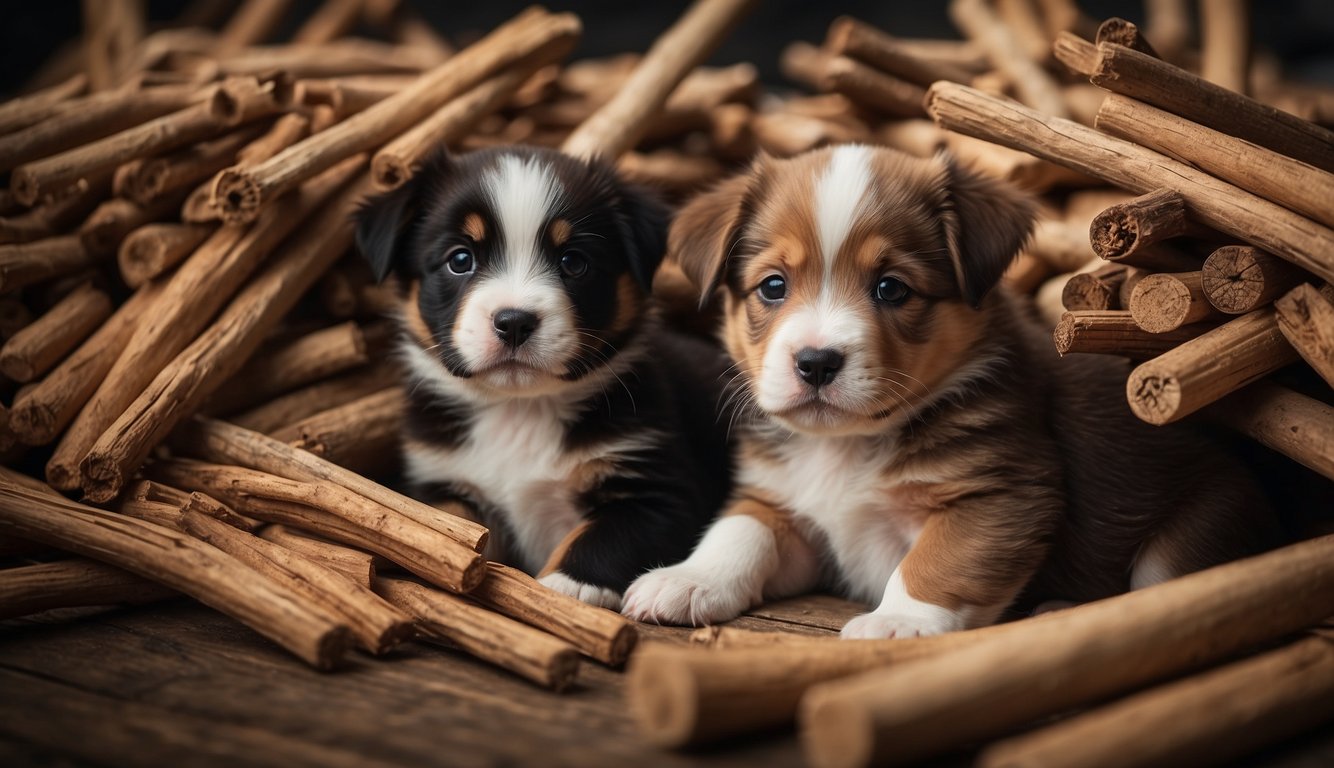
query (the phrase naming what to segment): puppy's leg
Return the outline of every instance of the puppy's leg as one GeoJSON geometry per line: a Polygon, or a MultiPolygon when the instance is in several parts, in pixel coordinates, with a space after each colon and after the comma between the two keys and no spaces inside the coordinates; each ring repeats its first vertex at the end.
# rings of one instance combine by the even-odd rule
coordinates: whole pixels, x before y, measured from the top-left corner
{"type": "Polygon", "coordinates": [[[1130,589],[1139,589],[1161,583],[1186,574],[1261,552],[1278,544],[1281,535],[1277,520],[1261,494],[1247,483],[1244,488],[1200,486],[1145,542],[1136,555],[1131,570],[1130,589]]]}
{"type": "Polygon", "coordinates": [[[812,589],[819,576],[819,555],[796,527],[788,512],[750,497],[733,502],[720,519],[709,528],[689,558],[679,564],[654,570],[635,581],[627,592],[623,613],[634,619],[656,623],[701,625],[730,620],[766,597],[788,596],[812,589]]]}
{"type": "Polygon", "coordinates": [[[851,619],[841,632],[844,638],[879,638],[929,636],[992,624],[1031,578],[1047,549],[1034,530],[1017,531],[986,524],[973,510],[949,509],[931,514],[915,544],[890,577],[879,606],[872,612],[851,619]]]}

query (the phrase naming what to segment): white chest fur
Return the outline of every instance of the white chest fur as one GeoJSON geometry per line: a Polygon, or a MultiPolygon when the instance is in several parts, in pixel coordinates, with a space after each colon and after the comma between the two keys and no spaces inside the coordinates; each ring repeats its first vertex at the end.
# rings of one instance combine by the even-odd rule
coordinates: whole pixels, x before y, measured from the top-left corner
{"type": "Polygon", "coordinates": [[[761,489],[781,503],[801,521],[822,533],[827,551],[852,597],[870,602],[878,602],[891,575],[919,535],[924,519],[918,510],[896,505],[895,485],[902,482],[887,472],[892,459],[892,446],[862,438],[823,438],[794,436],[778,450],[778,457],[742,462],[741,484],[761,489]]]}

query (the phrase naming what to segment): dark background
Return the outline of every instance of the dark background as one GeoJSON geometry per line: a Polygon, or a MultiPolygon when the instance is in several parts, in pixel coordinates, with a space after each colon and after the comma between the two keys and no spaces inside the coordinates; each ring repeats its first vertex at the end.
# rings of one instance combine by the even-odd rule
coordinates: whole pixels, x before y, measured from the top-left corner
{"type": "MultiPolygon", "coordinates": [[[[945,12],[946,3],[921,0],[761,0],[757,7],[713,57],[718,64],[749,60],[758,66],[769,84],[782,84],[776,63],[783,46],[795,39],[821,42],[830,21],[841,14],[854,15],[902,37],[958,37],[945,12]]],[[[1330,0],[1282,0],[1253,3],[1253,33],[1258,46],[1277,53],[1293,79],[1334,84],[1334,3],[1330,0]]],[[[80,34],[80,3],[75,0],[0,0],[0,92],[12,94],[58,45],[80,34]]],[[[585,34],[574,58],[643,50],[683,11],[685,2],[636,2],[632,0],[550,0],[543,4],[554,10],[574,10],[584,22],[585,34]]],[[[511,0],[451,0],[447,2],[416,1],[410,3],[450,40],[459,40],[490,29],[530,3],[511,0]]],[[[1090,16],[1099,19],[1117,15],[1138,23],[1143,21],[1142,3],[1135,0],[1082,0],[1081,5],[1090,16]]],[[[149,0],[149,16],[155,22],[168,23],[188,4],[183,0],[149,0]]],[[[319,4],[319,0],[294,2],[286,32],[290,32],[319,4]]]]}

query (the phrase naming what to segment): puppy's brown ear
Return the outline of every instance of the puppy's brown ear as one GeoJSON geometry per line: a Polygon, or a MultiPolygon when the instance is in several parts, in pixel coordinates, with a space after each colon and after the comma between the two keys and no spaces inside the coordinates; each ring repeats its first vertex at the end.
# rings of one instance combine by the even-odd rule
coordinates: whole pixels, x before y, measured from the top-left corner
{"type": "Polygon", "coordinates": [[[728,258],[739,238],[757,188],[765,159],[761,157],[756,160],[750,172],[731,177],[709,191],[696,196],[678,212],[669,230],[667,258],[681,269],[699,291],[701,305],[708,301],[723,279],[728,258]]]}
{"type": "Polygon", "coordinates": [[[963,299],[975,308],[996,284],[1010,263],[1026,242],[1034,226],[1035,204],[1026,195],[1006,183],[959,166],[951,156],[943,152],[938,158],[946,165],[946,187],[942,215],[946,240],[963,299]]]}

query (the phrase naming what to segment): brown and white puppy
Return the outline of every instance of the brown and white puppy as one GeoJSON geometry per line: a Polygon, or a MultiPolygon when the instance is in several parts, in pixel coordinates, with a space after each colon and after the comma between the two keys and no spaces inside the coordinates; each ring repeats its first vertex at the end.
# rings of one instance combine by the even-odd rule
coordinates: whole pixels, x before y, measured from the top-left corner
{"type": "Polygon", "coordinates": [[[626,591],[624,613],[656,622],[700,624],[728,620],[762,599],[808,591],[823,582],[878,608],[849,622],[844,637],[929,635],[990,624],[1009,608],[1051,599],[1086,601],[1155,583],[1253,551],[1266,543],[1271,520],[1247,473],[1188,427],[1153,428],[1134,419],[1123,397],[1126,363],[1097,355],[1057,359],[1049,334],[996,282],[1030,233],[1033,206],[1012,189],[955,166],[947,157],[926,160],[867,146],[839,146],[784,160],[758,159],[751,170],[691,202],[671,229],[669,254],[709,297],[720,288],[724,304],[721,337],[735,364],[736,397],[741,403],[738,481],[729,507],[685,562],[645,574],[626,591]]]}

